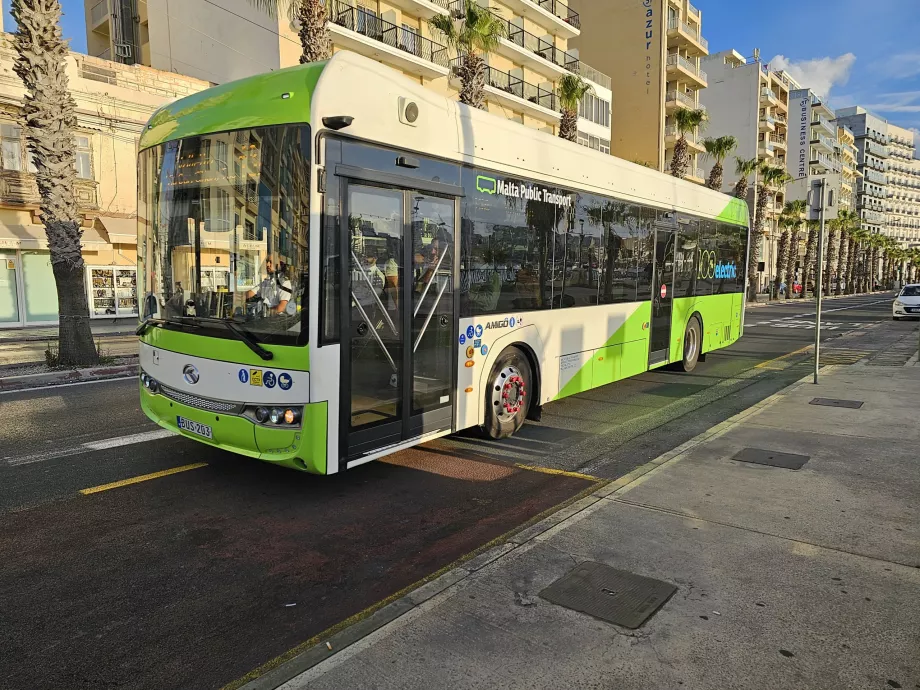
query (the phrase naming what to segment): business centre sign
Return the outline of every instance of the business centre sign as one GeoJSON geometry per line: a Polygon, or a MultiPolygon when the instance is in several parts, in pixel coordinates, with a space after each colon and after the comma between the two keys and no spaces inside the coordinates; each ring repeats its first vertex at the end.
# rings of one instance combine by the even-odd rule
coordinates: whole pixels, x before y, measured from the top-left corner
{"type": "Polygon", "coordinates": [[[794,167],[791,171],[794,178],[802,179],[808,175],[810,164],[810,146],[811,110],[811,98],[809,92],[807,90],[792,93],[796,107],[794,125],[795,141],[791,163],[794,167]]]}

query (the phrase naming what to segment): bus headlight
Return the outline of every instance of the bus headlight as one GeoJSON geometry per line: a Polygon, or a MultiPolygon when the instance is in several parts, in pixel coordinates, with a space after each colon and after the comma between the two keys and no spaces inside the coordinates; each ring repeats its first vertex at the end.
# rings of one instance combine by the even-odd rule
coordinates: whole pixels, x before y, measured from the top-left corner
{"type": "Polygon", "coordinates": [[[141,384],[152,393],[155,394],[157,393],[159,385],[157,381],[152,377],[145,372],[141,372],[140,376],[141,384]]]}
{"type": "Polygon", "coordinates": [[[269,418],[272,424],[279,424],[283,421],[284,413],[283,409],[277,408],[272,408],[270,412],[269,418]]]}
{"type": "Polygon", "coordinates": [[[255,417],[257,422],[263,423],[267,421],[269,416],[269,409],[264,407],[260,407],[255,410],[255,417]]]}
{"type": "Polygon", "coordinates": [[[268,427],[299,428],[303,417],[303,406],[274,406],[254,405],[244,407],[243,416],[261,425],[268,427]]]}

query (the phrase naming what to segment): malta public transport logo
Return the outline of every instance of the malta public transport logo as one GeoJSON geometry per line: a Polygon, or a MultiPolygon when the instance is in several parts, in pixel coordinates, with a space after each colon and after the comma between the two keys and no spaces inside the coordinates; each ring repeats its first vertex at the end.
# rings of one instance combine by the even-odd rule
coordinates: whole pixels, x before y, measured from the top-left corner
{"type": "Polygon", "coordinates": [[[183,376],[186,382],[192,385],[197,384],[200,379],[200,375],[198,370],[195,366],[191,364],[187,364],[183,369],[183,376]]]}

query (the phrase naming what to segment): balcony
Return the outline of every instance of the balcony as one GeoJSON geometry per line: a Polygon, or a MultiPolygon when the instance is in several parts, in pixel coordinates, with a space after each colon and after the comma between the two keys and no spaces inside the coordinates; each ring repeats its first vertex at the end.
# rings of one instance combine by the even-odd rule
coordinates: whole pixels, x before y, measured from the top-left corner
{"type": "Polygon", "coordinates": [[[496,51],[515,62],[539,72],[554,80],[568,72],[579,73],[579,61],[577,57],[567,52],[557,48],[554,44],[529,32],[508,20],[500,17],[508,32],[507,38],[501,39],[496,51]]]}
{"type": "Polygon", "coordinates": [[[450,63],[447,48],[418,34],[383,20],[361,8],[356,8],[338,0],[331,0],[331,21],[329,28],[337,44],[342,47],[397,67],[409,73],[429,79],[448,75],[450,63]]]}
{"type": "MultiPolygon", "coordinates": [[[[666,148],[673,148],[680,136],[676,125],[665,125],[665,138],[666,148]]],[[[693,132],[684,135],[690,149],[694,149],[700,153],[705,152],[705,148],[698,133],[693,132]]]]}
{"type": "Polygon", "coordinates": [[[698,109],[706,110],[706,107],[697,102],[690,96],[683,92],[675,90],[666,91],[666,111],[671,112],[679,108],[698,109]]]}
{"type": "Polygon", "coordinates": [[[816,158],[812,159],[811,164],[822,167],[833,172],[840,172],[842,168],[840,162],[823,153],[818,153],[816,158]]]}
{"type": "Polygon", "coordinates": [[[705,172],[702,168],[696,167],[690,167],[687,172],[685,179],[689,181],[694,182],[698,184],[704,184],[706,180],[706,176],[705,172]]]}
{"type": "Polygon", "coordinates": [[[837,132],[836,128],[828,119],[820,115],[818,115],[812,118],[812,126],[822,128],[829,134],[836,137],[837,132]]]}
{"type": "Polygon", "coordinates": [[[580,34],[580,16],[560,0],[502,0],[501,4],[505,7],[515,16],[525,17],[541,26],[552,27],[554,33],[559,36],[568,39],[576,37],[580,34]]]}
{"type": "Polygon", "coordinates": [[[773,145],[770,141],[762,140],[758,144],[758,154],[760,157],[773,158],[775,154],[773,145]]]}
{"type": "Polygon", "coordinates": [[[865,149],[867,153],[874,155],[880,158],[887,158],[890,156],[890,152],[887,146],[871,141],[866,141],[865,145],[865,149]]]}
{"type": "Polygon", "coordinates": [[[608,90],[612,90],[612,82],[611,77],[599,71],[583,62],[578,62],[578,74],[587,80],[592,82],[597,85],[608,90]]]}
{"type": "Polygon", "coordinates": [[[780,103],[778,95],[770,88],[766,87],[761,89],[761,102],[766,103],[772,105],[776,105],[780,103]]]}
{"type": "Polygon", "coordinates": [[[770,143],[776,148],[787,149],[787,144],[786,137],[783,135],[773,134],[769,136],[770,143]]]}
{"type": "MultiPolygon", "coordinates": [[[[559,121],[558,103],[556,95],[553,91],[530,83],[510,73],[488,67],[487,72],[486,91],[490,100],[495,100],[516,111],[522,111],[529,115],[548,123],[555,124],[559,121]]],[[[451,61],[451,79],[460,80],[456,75],[460,64],[460,58],[451,61]]]]}
{"type": "Polygon", "coordinates": [[[776,128],[777,120],[773,116],[767,115],[759,119],[759,127],[760,131],[769,132],[774,132],[776,128]]]}
{"type": "Polygon", "coordinates": [[[109,15],[109,11],[108,0],[100,0],[90,9],[90,29],[94,30],[102,23],[108,19],[109,15]]]}
{"type": "Polygon", "coordinates": [[[678,19],[674,18],[669,21],[668,28],[668,39],[676,39],[678,44],[683,44],[694,48],[704,55],[709,55],[708,45],[708,41],[701,36],[700,29],[678,19]]]}
{"type": "Polygon", "coordinates": [[[836,142],[832,140],[828,137],[822,134],[813,133],[811,141],[812,145],[820,146],[826,149],[828,153],[834,153],[836,142]]]}
{"type": "Polygon", "coordinates": [[[708,75],[695,64],[689,60],[678,54],[672,54],[667,57],[667,71],[674,77],[684,76],[698,85],[704,88],[708,85],[708,75]]]}
{"type": "Polygon", "coordinates": [[[687,6],[689,15],[699,18],[700,16],[700,10],[690,3],[688,2],[687,6]]]}

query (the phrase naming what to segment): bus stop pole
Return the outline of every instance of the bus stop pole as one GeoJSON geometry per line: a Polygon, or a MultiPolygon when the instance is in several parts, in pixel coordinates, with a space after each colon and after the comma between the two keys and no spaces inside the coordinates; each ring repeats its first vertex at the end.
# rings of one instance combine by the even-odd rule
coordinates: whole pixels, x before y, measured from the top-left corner
{"type": "Polygon", "coordinates": [[[818,385],[819,373],[821,324],[821,314],[823,285],[822,287],[825,224],[826,178],[820,179],[819,217],[820,221],[817,254],[815,288],[816,310],[815,338],[814,373],[814,384],[818,385]]]}

